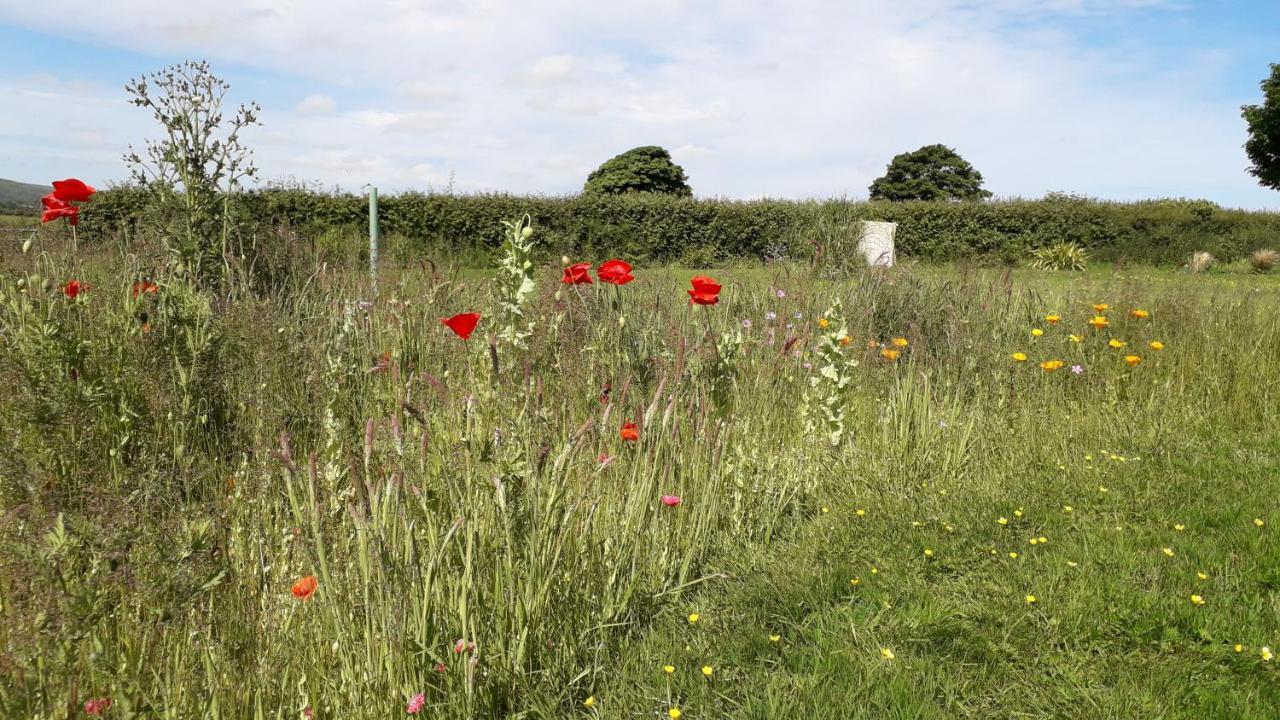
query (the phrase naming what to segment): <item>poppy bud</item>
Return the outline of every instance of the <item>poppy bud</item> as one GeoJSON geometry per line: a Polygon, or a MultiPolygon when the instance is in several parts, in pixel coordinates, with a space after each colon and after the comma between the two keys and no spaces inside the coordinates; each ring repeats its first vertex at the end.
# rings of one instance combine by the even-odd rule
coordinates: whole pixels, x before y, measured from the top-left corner
{"type": "Polygon", "coordinates": [[[526,226],[521,232],[521,237],[524,239],[529,239],[533,235],[533,231],[532,227],[526,226]]]}
{"type": "Polygon", "coordinates": [[[571,259],[567,256],[562,256],[561,260],[562,264],[562,266],[567,266],[571,264],[571,259]]]}
{"type": "Polygon", "coordinates": [[[33,243],[33,239],[29,238],[22,243],[22,253],[24,254],[28,253],[31,248],[33,243]]]}

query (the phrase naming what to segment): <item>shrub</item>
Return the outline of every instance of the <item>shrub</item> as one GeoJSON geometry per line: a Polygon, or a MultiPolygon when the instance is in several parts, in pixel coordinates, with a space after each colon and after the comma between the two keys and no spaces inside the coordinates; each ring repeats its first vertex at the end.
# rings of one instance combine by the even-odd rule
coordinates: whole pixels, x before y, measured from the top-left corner
{"type": "Polygon", "coordinates": [[[1187,266],[1190,272],[1197,274],[1205,272],[1214,264],[1215,259],[1211,253],[1200,251],[1193,254],[1187,266]]]}
{"type": "Polygon", "coordinates": [[[1088,254],[1085,249],[1073,243],[1057,243],[1051,246],[1032,251],[1031,266],[1038,269],[1059,271],[1064,270],[1083,271],[1087,268],[1088,254]]]}
{"type": "Polygon", "coordinates": [[[1270,272],[1280,260],[1280,253],[1272,249],[1266,248],[1254,251],[1249,257],[1249,261],[1254,270],[1258,272],[1265,273],[1270,272]]]}

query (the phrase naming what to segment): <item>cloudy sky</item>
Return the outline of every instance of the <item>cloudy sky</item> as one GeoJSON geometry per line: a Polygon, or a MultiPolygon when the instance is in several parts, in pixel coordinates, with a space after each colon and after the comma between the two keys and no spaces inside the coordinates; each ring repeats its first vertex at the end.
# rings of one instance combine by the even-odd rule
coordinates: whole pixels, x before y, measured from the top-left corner
{"type": "Polygon", "coordinates": [[[938,141],[954,147],[981,170],[996,195],[1034,197],[1061,190],[1105,198],[1204,197],[1231,206],[1280,209],[1280,193],[1259,188],[1246,171],[1239,105],[1260,100],[1259,82],[1280,58],[1280,3],[1276,0],[724,0],[643,2],[467,0],[227,0],[205,3],[140,0],[0,0],[0,177],[37,183],[72,175],[103,184],[126,177],[121,152],[158,132],[148,114],[128,104],[122,87],[131,78],[187,58],[206,58],[232,86],[231,99],[261,103],[263,125],[248,135],[265,180],[291,178],[352,189],[371,182],[383,189],[457,190],[555,194],[576,192],[591,168],[634,145],[662,144],[684,166],[697,196],[860,197],[894,154],[938,141]]]}

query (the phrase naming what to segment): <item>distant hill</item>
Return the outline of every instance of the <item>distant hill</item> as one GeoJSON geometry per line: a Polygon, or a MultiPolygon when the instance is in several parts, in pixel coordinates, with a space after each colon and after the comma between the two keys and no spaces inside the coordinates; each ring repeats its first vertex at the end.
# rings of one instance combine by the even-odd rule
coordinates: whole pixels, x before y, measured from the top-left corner
{"type": "Polygon", "coordinates": [[[53,189],[48,185],[38,185],[0,179],[0,213],[13,214],[34,214],[39,211],[41,198],[53,189]]]}

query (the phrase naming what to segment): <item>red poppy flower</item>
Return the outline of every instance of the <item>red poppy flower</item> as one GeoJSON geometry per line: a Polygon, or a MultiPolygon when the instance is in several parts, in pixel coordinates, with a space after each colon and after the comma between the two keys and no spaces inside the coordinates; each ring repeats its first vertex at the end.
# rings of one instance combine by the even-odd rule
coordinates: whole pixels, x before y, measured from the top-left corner
{"type": "Polygon", "coordinates": [[[448,327],[463,340],[468,339],[474,330],[481,316],[477,313],[472,312],[459,314],[449,318],[441,320],[442,324],[448,327]]]}
{"type": "Polygon", "coordinates": [[[41,221],[47,223],[62,217],[67,217],[70,224],[74,225],[78,224],[78,214],[79,208],[63,201],[51,193],[43,197],[41,202],[43,209],[41,221]]]}
{"type": "Polygon", "coordinates": [[[639,440],[639,432],[637,424],[633,422],[625,422],[620,429],[620,436],[623,441],[632,442],[639,440]]]}
{"type": "Polygon", "coordinates": [[[307,601],[317,588],[318,582],[314,576],[308,575],[297,580],[291,587],[291,593],[300,600],[307,601]]]}
{"type": "Polygon", "coordinates": [[[675,507],[681,504],[681,498],[677,496],[668,495],[664,495],[660,498],[663,504],[669,507],[675,507]]]}
{"type": "Polygon", "coordinates": [[[603,282],[619,285],[624,285],[634,280],[634,276],[631,274],[632,268],[628,263],[618,259],[612,259],[602,264],[597,270],[597,277],[603,282]]]}
{"type": "Polygon", "coordinates": [[[74,202],[88,201],[97,190],[77,179],[70,178],[65,180],[51,182],[54,189],[53,195],[61,201],[74,202]]]}
{"type": "Polygon", "coordinates": [[[691,279],[692,289],[688,291],[691,298],[691,302],[701,305],[713,305],[718,303],[718,297],[721,287],[714,279],[706,276],[697,276],[691,279]]]}
{"type": "Polygon", "coordinates": [[[589,263],[584,262],[574,264],[564,268],[562,279],[562,283],[567,284],[592,284],[593,282],[589,273],[591,267],[589,263]]]}
{"type": "Polygon", "coordinates": [[[146,281],[134,282],[132,288],[132,297],[137,298],[140,294],[155,293],[158,291],[158,286],[154,282],[146,281]]]}
{"type": "Polygon", "coordinates": [[[113,702],[111,698],[104,697],[87,700],[84,704],[84,711],[86,715],[97,716],[102,715],[112,706],[113,702]]]}
{"type": "Polygon", "coordinates": [[[90,288],[89,283],[83,283],[77,279],[72,279],[65,284],[63,290],[65,296],[69,299],[75,300],[81,292],[87,292],[90,288]]]}

